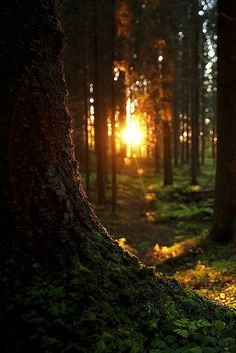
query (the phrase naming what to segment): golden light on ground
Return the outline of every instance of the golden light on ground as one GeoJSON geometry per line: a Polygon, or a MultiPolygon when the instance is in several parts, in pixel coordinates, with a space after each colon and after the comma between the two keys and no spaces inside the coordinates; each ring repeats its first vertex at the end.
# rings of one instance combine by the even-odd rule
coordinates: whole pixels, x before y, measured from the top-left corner
{"type": "Polygon", "coordinates": [[[137,171],[138,175],[140,175],[140,176],[144,174],[144,169],[142,168],[138,168],[137,171]]]}
{"type": "Polygon", "coordinates": [[[150,202],[151,201],[155,201],[157,198],[155,193],[149,192],[145,194],[145,200],[150,202]]]}
{"type": "Polygon", "coordinates": [[[127,243],[127,239],[124,237],[120,238],[119,237],[118,242],[119,246],[123,248],[124,250],[128,251],[131,256],[135,255],[136,256],[137,256],[137,252],[131,245],[127,243]]]}
{"type": "Polygon", "coordinates": [[[200,245],[199,244],[202,238],[204,237],[200,236],[199,237],[192,239],[187,239],[181,242],[173,244],[172,246],[161,246],[157,243],[154,247],[153,249],[153,253],[154,257],[159,264],[164,262],[168,260],[169,259],[181,256],[185,253],[189,253],[193,254],[202,253],[203,251],[200,245]]]}
{"type": "Polygon", "coordinates": [[[148,221],[151,222],[155,222],[156,221],[156,217],[155,212],[151,211],[147,211],[145,214],[147,218],[148,221]]]}

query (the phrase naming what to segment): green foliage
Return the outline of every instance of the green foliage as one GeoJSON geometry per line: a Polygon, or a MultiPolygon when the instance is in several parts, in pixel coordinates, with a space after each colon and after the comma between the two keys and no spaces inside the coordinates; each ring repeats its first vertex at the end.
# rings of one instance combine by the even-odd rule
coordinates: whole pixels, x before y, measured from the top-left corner
{"type": "MultiPolygon", "coordinates": [[[[226,326],[220,319],[220,315],[229,314],[221,311],[206,302],[202,303],[194,293],[187,292],[175,282],[168,282],[163,278],[159,277],[155,279],[151,270],[144,267],[138,268],[134,259],[126,258],[130,262],[128,267],[119,262],[119,252],[113,254],[113,261],[109,265],[100,260],[100,266],[105,266],[106,271],[102,271],[102,276],[99,267],[88,268],[77,260],[73,267],[67,274],[52,280],[50,275],[43,275],[38,268],[35,272],[34,283],[21,295],[17,295],[8,307],[8,311],[12,316],[17,308],[22,307],[22,322],[31,330],[27,334],[26,340],[30,337],[31,345],[39,347],[39,352],[72,352],[87,353],[88,348],[95,353],[143,353],[147,347],[147,352],[156,353],[195,353],[199,352],[220,353],[228,351],[234,344],[232,333],[235,328],[226,326]],[[202,319],[208,311],[216,318],[210,322],[202,319]],[[197,320],[191,321],[192,316],[196,316],[197,320]],[[164,325],[160,319],[164,317],[164,325]],[[215,347],[222,347],[217,351],[215,347]],[[192,312],[188,313],[190,307],[192,312]]],[[[20,340],[25,333],[19,329],[20,340]]],[[[94,250],[94,260],[98,255],[94,250]]]]}
{"type": "Polygon", "coordinates": [[[216,320],[210,323],[209,321],[202,319],[196,320],[192,320],[185,318],[174,320],[172,334],[167,335],[159,334],[152,340],[150,353],[213,353],[234,352],[235,343],[235,339],[231,337],[226,337],[227,333],[226,323],[220,320],[216,320]]]}
{"type": "MultiPolygon", "coordinates": [[[[75,262],[72,268],[65,273],[54,274],[49,271],[43,272],[34,260],[32,281],[21,294],[17,293],[13,298],[8,298],[7,312],[2,313],[1,318],[10,316],[16,318],[21,309],[21,317],[17,327],[18,343],[24,337],[27,346],[30,336],[30,342],[33,347],[37,346],[40,353],[50,352],[85,353],[89,351],[96,353],[201,353],[218,353],[229,352],[234,353],[235,341],[235,324],[229,325],[228,322],[233,321],[235,316],[225,309],[220,308],[197,296],[193,292],[187,291],[176,283],[161,276],[155,277],[152,270],[138,265],[138,261],[134,258],[130,258],[120,247],[115,246],[96,231],[90,231],[83,236],[84,242],[80,244],[81,250],[81,259],[75,262]]],[[[186,216],[189,211],[192,216],[193,209],[178,208],[178,203],[181,204],[181,191],[169,188],[158,193],[157,203],[164,205],[171,193],[175,195],[176,201],[173,206],[179,218],[174,230],[175,234],[183,235],[183,223],[181,217],[186,216]]],[[[223,264],[219,262],[219,252],[226,251],[214,247],[214,260],[220,268],[223,264]]],[[[132,194],[132,190],[127,184],[131,179],[126,179],[123,187],[127,199],[132,194]]],[[[127,224],[129,217],[125,214],[117,217],[119,222],[127,224]]],[[[199,223],[194,223],[196,229],[190,227],[190,222],[186,222],[189,227],[189,234],[193,234],[193,229],[199,231],[199,223]]],[[[197,250],[205,236],[199,236],[197,242],[193,241],[197,250]]],[[[187,259],[191,262],[194,254],[191,250],[187,259]]],[[[140,189],[137,180],[134,187],[136,193],[140,189]]],[[[112,223],[117,220],[113,216],[112,223]]]]}
{"type": "Polygon", "coordinates": [[[181,220],[195,219],[201,217],[212,217],[213,213],[213,209],[211,205],[207,201],[203,201],[196,203],[191,203],[189,204],[177,202],[166,202],[166,200],[162,201],[163,200],[159,200],[158,202],[157,200],[157,220],[159,216],[163,219],[168,218],[174,219],[181,220]]]}

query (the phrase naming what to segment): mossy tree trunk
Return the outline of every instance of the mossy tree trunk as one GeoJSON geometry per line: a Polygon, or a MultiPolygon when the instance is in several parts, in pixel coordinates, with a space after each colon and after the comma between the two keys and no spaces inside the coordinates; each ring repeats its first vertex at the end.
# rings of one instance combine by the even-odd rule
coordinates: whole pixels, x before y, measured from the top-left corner
{"type": "Polygon", "coordinates": [[[65,87],[61,58],[63,35],[58,18],[58,1],[42,0],[31,3],[25,0],[5,1],[1,3],[1,15],[5,18],[0,23],[4,27],[1,33],[1,66],[4,91],[1,95],[1,128],[0,149],[1,157],[0,184],[2,208],[0,215],[1,283],[1,302],[4,306],[1,313],[3,339],[0,344],[2,352],[14,353],[30,351],[35,352],[129,352],[142,353],[150,350],[150,341],[164,331],[171,332],[174,317],[202,317],[230,319],[231,315],[226,310],[220,309],[193,294],[188,293],[176,283],[154,276],[153,271],[139,264],[136,258],[130,256],[114,243],[100,224],[89,205],[81,187],[71,139],[71,122],[65,106],[65,87]],[[8,25],[14,22],[14,28],[8,25]]]}
{"type": "Polygon", "coordinates": [[[236,146],[235,142],[236,134],[236,71],[235,67],[236,49],[236,37],[231,35],[236,31],[236,2],[219,0],[218,3],[218,78],[217,129],[218,142],[217,149],[217,161],[215,206],[214,229],[213,234],[215,238],[221,241],[236,240],[236,146]]]}
{"type": "Polygon", "coordinates": [[[31,6],[24,0],[2,3],[1,11],[8,21],[14,23],[14,30],[10,27],[4,27],[1,42],[3,55],[1,59],[2,79],[2,86],[4,90],[1,95],[2,100],[1,105],[1,198],[2,202],[1,223],[1,259],[8,257],[12,246],[16,241],[24,239],[25,249],[32,248],[29,252],[33,251],[40,252],[50,262],[57,257],[56,248],[61,248],[61,260],[75,256],[79,237],[73,235],[75,227],[91,229],[98,223],[91,210],[80,186],[80,181],[71,138],[71,120],[65,105],[65,99],[66,93],[62,62],[62,53],[64,37],[58,19],[58,9],[52,0],[42,0],[31,6]],[[65,246],[70,248],[66,256],[65,246]]]}

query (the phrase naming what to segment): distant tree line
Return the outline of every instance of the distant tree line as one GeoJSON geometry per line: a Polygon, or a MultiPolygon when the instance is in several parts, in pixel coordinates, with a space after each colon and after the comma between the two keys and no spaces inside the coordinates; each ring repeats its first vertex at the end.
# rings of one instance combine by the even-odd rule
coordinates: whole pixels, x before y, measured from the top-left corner
{"type": "MultiPolygon", "coordinates": [[[[97,198],[100,203],[105,203],[110,171],[112,171],[113,211],[116,203],[116,182],[117,164],[122,164],[127,156],[126,146],[119,136],[119,132],[127,123],[127,100],[131,100],[131,110],[142,115],[146,131],[144,159],[151,160],[157,173],[163,170],[163,181],[166,186],[173,183],[172,167],[190,166],[190,184],[197,185],[201,166],[208,157],[215,159],[219,128],[216,123],[216,105],[221,111],[220,99],[216,100],[217,92],[217,48],[216,15],[217,5],[215,1],[205,0],[200,2],[183,0],[177,2],[135,1],[118,0],[114,1],[81,1],[63,0],[63,13],[67,44],[65,55],[66,76],[69,89],[69,105],[72,111],[76,150],[79,157],[81,170],[86,175],[86,186],[88,193],[90,186],[90,173],[93,169],[97,176],[97,198]]],[[[218,159],[217,186],[221,174],[220,157],[218,159]]],[[[137,156],[139,149],[132,155],[137,156]]]]}

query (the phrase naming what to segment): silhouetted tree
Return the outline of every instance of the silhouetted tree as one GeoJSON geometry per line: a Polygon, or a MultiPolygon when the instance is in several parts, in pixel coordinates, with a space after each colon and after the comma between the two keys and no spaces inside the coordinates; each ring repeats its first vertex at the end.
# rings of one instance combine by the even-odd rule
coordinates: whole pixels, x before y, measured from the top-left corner
{"type": "Polygon", "coordinates": [[[235,66],[236,48],[236,37],[231,35],[236,31],[236,3],[233,1],[228,1],[218,0],[218,90],[217,95],[218,99],[217,108],[217,133],[218,137],[217,154],[216,188],[215,201],[214,229],[213,234],[215,238],[220,241],[236,240],[236,146],[235,142],[236,134],[236,106],[235,102],[236,96],[235,92],[236,72],[235,66]]]}

